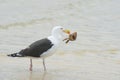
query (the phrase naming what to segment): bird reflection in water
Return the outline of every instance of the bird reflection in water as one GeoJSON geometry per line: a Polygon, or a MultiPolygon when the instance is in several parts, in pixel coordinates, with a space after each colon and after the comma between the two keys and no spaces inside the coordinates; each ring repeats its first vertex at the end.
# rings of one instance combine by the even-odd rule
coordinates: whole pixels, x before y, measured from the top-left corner
{"type": "Polygon", "coordinates": [[[29,80],[46,80],[48,78],[46,78],[48,73],[46,72],[42,72],[41,74],[37,73],[37,74],[31,71],[29,76],[29,80]]]}

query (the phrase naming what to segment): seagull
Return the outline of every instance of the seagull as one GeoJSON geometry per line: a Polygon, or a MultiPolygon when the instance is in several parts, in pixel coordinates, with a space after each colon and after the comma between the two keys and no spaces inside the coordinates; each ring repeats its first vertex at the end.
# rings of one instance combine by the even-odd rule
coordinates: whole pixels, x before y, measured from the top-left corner
{"type": "Polygon", "coordinates": [[[51,36],[50,36],[46,38],[44,38],[40,40],[34,42],[26,48],[21,50],[22,51],[16,52],[18,53],[9,54],[6,56],[15,57],[30,57],[30,65],[29,70],[32,71],[32,65],[33,67],[32,62],[32,58],[41,58],[43,61],[44,71],[46,71],[45,60],[45,58],[50,56],[53,55],[59,46],[63,38],[63,34],[65,34],[69,35],[70,33],[71,32],[67,29],[65,29],[61,26],[57,26],[53,28],[52,31],[51,36]]]}

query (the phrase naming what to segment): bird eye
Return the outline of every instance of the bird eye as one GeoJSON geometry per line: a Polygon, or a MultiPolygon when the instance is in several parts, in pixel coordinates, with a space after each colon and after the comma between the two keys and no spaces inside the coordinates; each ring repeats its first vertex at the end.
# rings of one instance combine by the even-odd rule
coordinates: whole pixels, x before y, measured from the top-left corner
{"type": "Polygon", "coordinates": [[[59,28],[62,30],[63,30],[63,28],[59,28]]]}

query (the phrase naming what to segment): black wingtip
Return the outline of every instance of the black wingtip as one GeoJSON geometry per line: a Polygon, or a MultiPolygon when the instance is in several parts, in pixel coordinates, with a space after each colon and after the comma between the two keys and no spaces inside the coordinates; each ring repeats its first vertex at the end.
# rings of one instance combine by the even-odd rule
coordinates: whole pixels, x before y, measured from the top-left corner
{"type": "Polygon", "coordinates": [[[21,54],[17,53],[12,53],[14,54],[9,54],[6,56],[13,57],[23,57],[21,54]]]}
{"type": "Polygon", "coordinates": [[[17,53],[12,53],[14,54],[9,54],[6,56],[13,57],[17,57],[17,53]]]}
{"type": "Polygon", "coordinates": [[[9,56],[11,56],[11,54],[6,55],[9,56]]]}

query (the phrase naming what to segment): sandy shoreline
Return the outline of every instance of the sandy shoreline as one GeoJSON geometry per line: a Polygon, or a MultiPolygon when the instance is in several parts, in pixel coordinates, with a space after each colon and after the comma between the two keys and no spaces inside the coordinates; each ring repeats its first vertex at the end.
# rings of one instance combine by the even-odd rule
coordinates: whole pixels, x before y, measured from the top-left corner
{"type": "Polygon", "coordinates": [[[30,72],[28,69],[29,65],[29,59],[27,58],[12,58],[4,56],[0,56],[0,70],[1,68],[0,74],[0,78],[3,80],[38,80],[62,80],[62,79],[66,80],[70,80],[74,79],[78,80],[82,79],[80,80],[119,80],[120,78],[120,60],[115,60],[108,58],[102,57],[104,56],[99,56],[96,54],[89,54],[85,53],[87,54],[77,55],[71,54],[67,54],[61,55],[57,54],[51,57],[46,59],[46,63],[48,71],[46,73],[43,71],[42,60],[40,59],[33,59],[34,66],[33,71],[34,72],[30,72]]]}
{"type": "Polygon", "coordinates": [[[3,80],[120,80],[120,0],[0,0],[0,56],[0,79],[3,80]],[[60,44],[62,45],[57,53],[58,53],[46,59],[46,63],[48,71],[44,73],[41,59],[33,59],[34,68],[32,73],[28,70],[29,66],[29,58],[11,58],[6,56],[6,54],[17,52],[26,47],[35,41],[43,38],[49,36],[52,28],[58,25],[60,25],[74,31],[78,32],[78,37],[76,41],[68,44],[60,44]]]}

